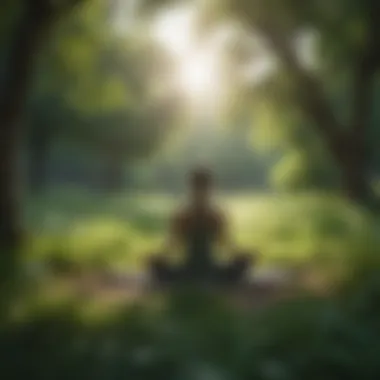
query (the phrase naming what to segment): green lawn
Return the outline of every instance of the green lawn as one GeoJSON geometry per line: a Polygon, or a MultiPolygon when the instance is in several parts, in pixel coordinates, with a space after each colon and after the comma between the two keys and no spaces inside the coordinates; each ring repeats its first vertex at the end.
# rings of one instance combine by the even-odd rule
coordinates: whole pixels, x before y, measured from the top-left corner
{"type": "MultiPolygon", "coordinates": [[[[259,312],[233,307],[225,300],[203,294],[180,293],[155,299],[139,299],[136,305],[113,305],[101,299],[87,300],[80,295],[73,297],[64,287],[41,285],[47,292],[25,293],[11,316],[0,323],[0,370],[18,379],[126,379],[247,379],[373,379],[379,377],[380,330],[378,302],[380,285],[377,266],[367,262],[372,268],[362,277],[355,277],[328,297],[298,297],[259,312]]],[[[53,192],[41,199],[27,202],[25,219],[32,234],[32,243],[28,251],[31,258],[60,252],[83,263],[106,257],[113,265],[139,268],[145,253],[157,246],[162,239],[167,219],[176,202],[172,197],[161,195],[125,195],[111,198],[67,191],[61,193],[53,192]]],[[[364,253],[378,250],[375,221],[337,199],[308,195],[278,197],[236,194],[222,197],[221,201],[231,215],[232,229],[237,240],[244,246],[260,248],[266,262],[313,260],[328,257],[335,268],[339,262],[351,256],[365,258],[364,253]]],[[[12,291],[12,300],[17,301],[12,291]]]]}
{"type": "MultiPolygon", "coordinates": [[[[31,233],[32,241],[31,257],[62,253],[78,262],[97,261],[128,268],[139,268],[149,253],[159,250],[164,240],[168,220],[172,211],[181,200],[169,195],[157,194],[121,194],[113,197],[75,191],[67,190],[52,191],[39,199],[28,200],[25,209],[25,219],[31,233]]],[[[341,256],[360,250],[379,246],[375,231],[375,223],[370,217],[348,205],[338,198],[314,195],[296,195],[280,196],[253,194],[231,194],[219,196],[219,201],[230,217],[231,233],[238,245],[248,250],[258,250],[262,256],[262,263],[282,263],[292,261],[302,261],[319,258],[336,260],[341,256]]]]}

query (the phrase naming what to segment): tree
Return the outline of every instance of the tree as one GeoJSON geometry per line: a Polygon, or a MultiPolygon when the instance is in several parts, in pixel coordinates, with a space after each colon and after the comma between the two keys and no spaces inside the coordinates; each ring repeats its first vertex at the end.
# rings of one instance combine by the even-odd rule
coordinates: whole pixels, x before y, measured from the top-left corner
{"type": "Polygon", "coordinates": [[[324,145],[324,141],[314,128],[310,127],[310,122],[301,111],[294,106],[292,96],[291,82],[280,73],[274,74],[261,85],[255,88],[254,105],[254,116],[253,141],[255,146],[259,149],[266,151],[279,153],[279,159],[271,172],[272,184],[277,189],[290,191],[299,190],[315,190],[322,189],[335,190],[339,189],[339,174],[334,161],[324,145]]]}
{"type": "Polygon", "coordinates": [[[5,29],[12,34],[8,45],[8,50],[4,73],[2,92],[0,96],[0,199],[0,240],[1,248],[5,250],[13,250],[17,245],[20,239],[21,229],[18,210],[19,204],[18,173],[16,164],[21,140],[24,131],[22,127],[22,112],[25,105],[33,73],[36,56],[59,19],[71,11],[77,5],[83,0],[64,0],[60,1],[40,0],[19,0],[14,2],[6,1],[5,10],[11,18],[16,14],[13,25],[5,29]]]}
{"type": "MultiPolygon", "coordinates": [[[[153,97],[147,89],[152,76],[144,62],[147,46],[129,44],[126,50],[126,40],[109,34],[111,28],[104,28],[112,3],[92,0],[91,7],[83,7],[83,12],[72,12],[76,6],[83,4],[86,0],[23,0],[9,1],[5,5],[8,19],[0,20],[2,42],[3,86],[0,105],[0,158],[1,162],[0,179],[0,234],[1,248],[12,248],[17,246],[21,232],[19,205],[17,160],[20,146],[29,126],[29,141],[32,154],[32,176],[37,190],[44,184],[46,158],[52,138],[63,138],[74,141],[82,141],[83,146],[97,147],[112,167],[107,172],[119,173],[125,158],[136,155],[137,139],[127,142],[143,125],[144,137],[156,136],[156,142],[162,137],[148,129],[148,120],[151,124],[153,114],[160,113],[155,125],[162,119],[167,121],[168,107],[162,104],[162,98],[153,97]],[[23,112],[27,104],[27,118],[23,112]],[[55,35],[51,43],[49,37],[55,35]],[[156,109],[152,111],[152,103],[156,109]]],[[[153,147],[153,139],[147,139],[153,147]]]]}
{"type": "Polygon", "coordinates": [[[259,33],[278,59],[281,67],[291,79],[293,85],[290,93],[296,105],[323,141],[329,153],[340,169],[342,187],[346,195],[354,201],[362,203],[370,199],[370,181],[368,170],[370,165],[368,152],[376,148],[368,140],[373,109],[375,79],[380,63],[380,27],[377,21],[377,15],[380,9],[380,4],[377,0],[355,1],[304,1],[292,0],[242,1],[227,1],[228,9],[255,32],[259,33]],[[318,48],[320,61],[318,69],[311,69],[302,62],[295,48],[296,40],[308,29],[314,31],[318,37],[318,48]],[[351,110],[350,115],[342,115],[334,100],[338,99],[345,109],[351,110]]]}
{"type": "Polygon", "coordinates": [[[307,122],[305,126],[312,127],[322,140],[328,153],[340,169],[341,187],[345,195],[353,201],[367,204],[372,198],[369,172],[371,151],[377,148],[369,138],[374,109],[374,89],[380,61],[380,26],[377,19],[380,9],[380,3],[376,0],[308,0],[225,0],[221,1],[205,0],[207,13],[204,24],[213,25],[218,22],[234,19],[238,21],[254,35],[259,36],[270,51],[274,54],[278,69],[289,77],[292,85],[288,96],[292,98],[292,107],[301,110],[307,122]],[[315,35],[317,57],[314,67],[305,64],[297,47],[309,30],[315,35]]]}
{"type": "Polygon", "coordinates": [[[104,108],[105,98],[109,98],[106,106],[115,107],[114,103],[122,104],[125,100],[122,85],[117,89],[119,97],[115,100],[115,95],[110,93],[108,79],[99,73],[99,67],[105,59],[104,48],[106,44],[115,45],[115,38],[112,38],[107,17],[107,10],[109,6],[106,2],[93,0],[91,6],[83,7],[55,26],[54,37],[48,40],[37,63],[26,112],[27,116],[25,123],[28,127],[28,141],[30,177],[32,191],[37,192],[43,190],[47,180],[47,164],[49,151],[54,140],[60,139],[73,140],[84,140],[91,128],[89,121],[91,109],[104,108]]]}

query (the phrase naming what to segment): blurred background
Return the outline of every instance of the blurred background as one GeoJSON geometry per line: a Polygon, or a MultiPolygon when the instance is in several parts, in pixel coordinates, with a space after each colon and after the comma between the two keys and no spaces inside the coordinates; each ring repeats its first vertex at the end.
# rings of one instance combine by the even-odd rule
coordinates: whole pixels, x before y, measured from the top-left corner
{"type": "Polygon", "coordinates": [[[107,378],[246,379],[350,378],[377,379],[380,369],[375,359],[380,352],[378,312],[380,242],[379,231],[380,181],[379,74],[380,62],[380,2],[371,0],[2,0],[0,7],[0,186],[1,318],[0,367],[15,376],[37,379],[107,378]],[[218,202],[227,213],[234,242],[246,250],[261,253],[257,271],[280,270],[297,283],[291,300],[256,312],[256,304],[274,297],[262,289],[244,297],[243,305],[227,306],[217,297],[142,295],[140,277],[145,275],[147,258],[161,247],[166,237],[170,214],[185,200],[187,173],[200,164],[215,172],[218,202]]]}

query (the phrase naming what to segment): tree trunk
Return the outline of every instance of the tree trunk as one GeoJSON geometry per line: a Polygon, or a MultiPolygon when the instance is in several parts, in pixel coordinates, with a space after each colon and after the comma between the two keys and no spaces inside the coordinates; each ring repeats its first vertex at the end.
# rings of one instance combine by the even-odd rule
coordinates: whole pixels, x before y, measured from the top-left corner
{"type": "Polygon", "coordinates": [[[348,199],[356,203],[364,205],[368,203],[371,199],[370,187],[367,180],[364,170],[358,167],[353,166],[349,166],[344,168],[343,173],[343,190],[346,195],[348,199]]]}
{"type": "Polygon", "coordinates": [[[34,63],[42,39],[49,24],[50,14],[31,4],[25,8],[25,14],[21,17],[10,48],[6,71],[6,78],[0,100],[0,250],[12,250],[19,245],[21,234],[21,224],[19,212],[19,193],[18,172],[16,163],[19,155],[19,147],[23,132],[21,121],[22,112],[27,96],[29,84],[32,76],[34,63]]]}
{"type": "Polygon", "coordinates": [[[368,15],[369,25],[369,34],[367,44],[362,53],[358,52],[358,61],[354,71],[352,108],[353,112],[351,123],[345,128],[350,132],[345,132],[343,126],[336,117],[325,93],[322,84],[319,79],[301,65],[286,33],[267,20],[261,20],[256,26],[266,38],[295,80],[299,103],[303,111],[312,121],[317,131],[324,139],[330,152],[342,171],[342,192],[351,200],[368,206],[374,198],[371,189],[368,177],[368,154],[369,148],[365,142],[371,118],[371,110],[373,106],[373,94],[374,78],[380,63],[380,30],[377,18],[380,3],[375,0],[371,2],[368,15]]]}
{"type": "Polygon", "coordinates": [[[343,192],[349,200],[362,205],[368,205],[372,200],[372,195],[367,171],[368,167],[368,151],[365,145],[365,134],[361,135],[355,134],[348,142],[344,151],[341,155],[340,165],[342,173],[342,186],[343,192]]]}
{"type": "Polygon", "coordinates": [[[47,127],[39,125],[40,126],[32,126],[29,142],[29,183],[32,194],[38,195],[45,189],[47,182],[47,165],[51,140],[51,136],[50,131],[47,127]]]}

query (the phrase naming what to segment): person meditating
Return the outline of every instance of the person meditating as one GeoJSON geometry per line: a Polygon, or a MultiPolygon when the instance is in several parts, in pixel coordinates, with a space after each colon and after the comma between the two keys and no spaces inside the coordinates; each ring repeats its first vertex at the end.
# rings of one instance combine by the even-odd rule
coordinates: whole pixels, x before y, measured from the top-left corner
{"type": "Polygon", "coordinates": [[[211,172],[205,169],[196,169],[190,175],[190,197],[187,207],[175,214],[171,221],[169,239],[166,250],[172,251],[182,247],[185,255],[184,263],[178,266],[171,264],[162,256],[152,258],[150,262],[150,269],[154,280],[158,282],[173,282],[188,281],[215,282],[224,284],[229,283],[236,283],[243,279],[249,270],[250,258],[246,255],[235,253],[235,258],[226,264],[218,264],[213,257],[216,249],[219,245],[231,249],[227,233],[226,219],[222,212],[212,204],[212,190],[213,180],[211,172]]]}

